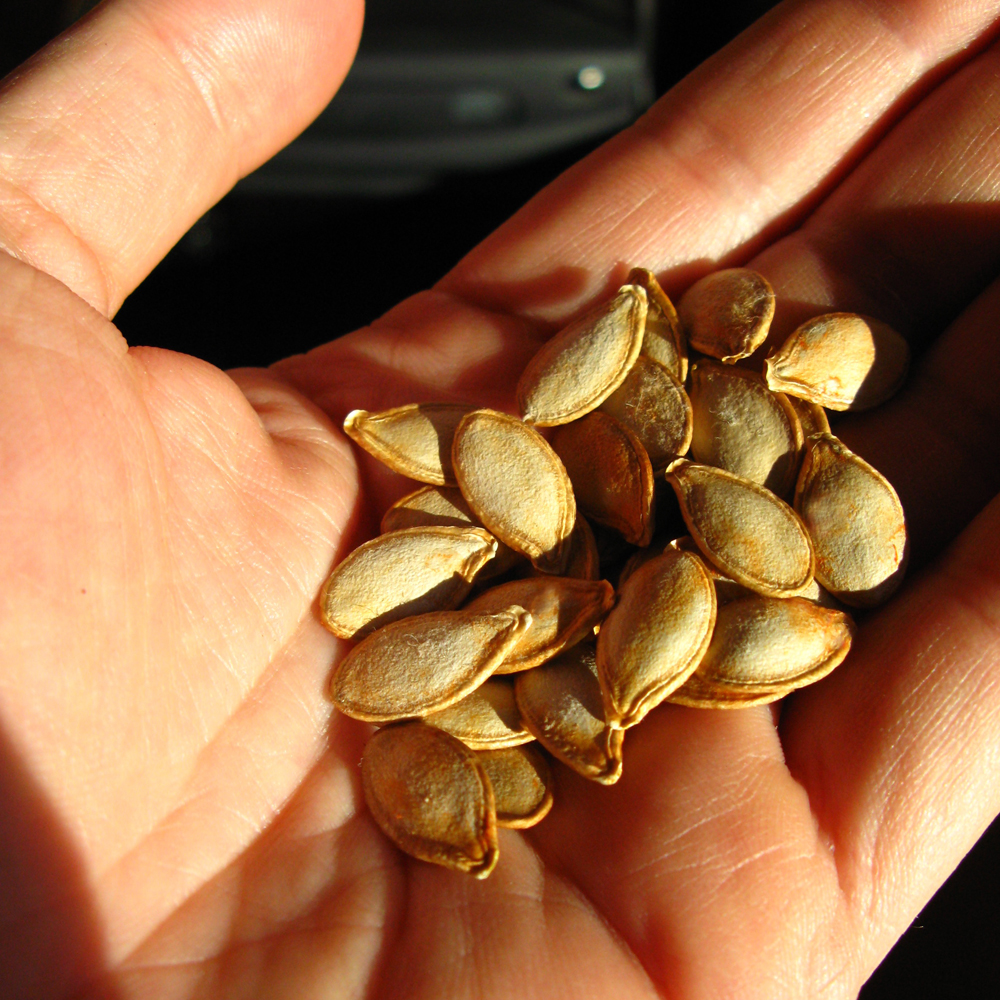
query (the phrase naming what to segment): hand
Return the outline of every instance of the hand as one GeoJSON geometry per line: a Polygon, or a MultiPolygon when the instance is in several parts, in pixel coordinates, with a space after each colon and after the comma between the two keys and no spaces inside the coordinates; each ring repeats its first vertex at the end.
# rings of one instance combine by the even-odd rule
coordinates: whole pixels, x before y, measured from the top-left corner
{"type": "Polygon", "coordinates": [[[995,31],[1000,3],[819,0],[784,5],[683,82],[638,123],[559,179],[442,280],[363,331],[264,370],[223,373],[190,357],[125,345],[109,317],[182,232],[237,179],[291,138],[325,103],[348,67],[362,15],[350,0],[111,0],[3,86],[0,109],[0,578],[0,994],[7,996],[499,996],[850,997],[999,809],[1000,552],[998,351],[1000,239],[995,31]],[[610,790],[557,767],[556,808],[533,832],[502,831],[500,866],[482,883],[403,857],[374,827],[360,799],[357,766],[367,728],[333,713],[322,691],[341,644],[319,626],[314,599],[330,566],[372,529],[385,504],[408,488],[351,449],[337,428],[346,410],[446,397],[511,408],[513,381],[542,338],[619,283],[633,263],[655,269],[672,295],[709,268],[739,262],[762,271],[778,291],[777,339],[805,316],[837,308],[867,312],[894,324],[923,352],[902,394],[881,410],[840,421],[835,430],[898,487],[914,543],[911,577],[891,603],[866,618],[849,660],[825,681],[786,700],[777,727],[771,711],[708,712],[663,706],[626,737],[624,779],[610,790]]]}

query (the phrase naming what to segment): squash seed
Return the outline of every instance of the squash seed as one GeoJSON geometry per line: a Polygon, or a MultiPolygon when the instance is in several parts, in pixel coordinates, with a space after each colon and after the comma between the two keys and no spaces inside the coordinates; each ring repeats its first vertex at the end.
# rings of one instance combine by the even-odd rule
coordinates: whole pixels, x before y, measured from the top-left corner
{"type": "Polygon", "coordinates": [[[359,409],[348,414],[344,421],[344,431],[364,449],[395,472],[424,483],[455,486],[455,480],[451,464],[451,444],[454,431],[460,420],[475,408],[467,405],[443,403],[427,403],[409,405],[374,413],[359,409]]]}
{"type": "Polygon", "coordinates": [[[537,666],[585,638],[606,615],[614,603],[614,590],[607,581],[587,581],[562,577],[540,576],[507,582],[484,592],[467,605],[466,610],[481,614],[492,614],[514,605],[525,608],[531,615],[531,624],[497,669],[498,674],[514,673],[537,666]]]}
{"type": "Polygon", "coordinates": [[[324,586],[320,596],[321,619],[328,629],[342,638],[359,639],[390,622],[429,611],[449,610],[458,607],[468,594],[476,574],[497,552],[497,541],[483,528],[435,527],[416,527],[381,535],[361,545],[336,566],[324,586]]]}
{"type": "Polygon", "coordinates": [[[634,363],[641,347],[647,310],[646,290],[636,285],[624,285],[611,302],[602,304],[558,333],[541,348],[527,365],[517,385],[517,404],[525,421],[541,426],[552,426],[576,420],[595,408],[616,389],[634,363]]]}
{"type": "Polygon", "coordinates": [[[790,496],[794,488],[803,444],[802,430],[795,411],[784,394],[772,392],[759,374],[744,369],[707,362],[699,362],[691,367],[691,401],[694,422],[690,453],[696,462],[720,468],[764,486],[779,496],[790,496]]]}
{"type": "Polygon", "coordinates": [[[813,580],[814,558],[809,535],[799,517],[791,507],[765,488],[722,470],[680,459],[667,468],[667,478],[678,497],[683,518],[697,547],[724,575],[765,596],[786,597],[795,596],[813,580]]]}
{"type": "Polygon", "coordinates": [[[518,746],[511,748],[479,751],[478,755],[493,788],[498,827],[522,829],[534,826],[544,818],[552,807],[553,799],[551,770],[543,753],[535,746],[518,746]]]}
{"type": "Polygon", "coordinates": [[[908,370],[910,354],[908,343],[900,334],[883,322],[851,313],[832,313],[813,318],[797,328],[779,349],[770,352],[765,362],[766,379],[770,388],[798,396],[836,411],[869,409],[889,399],[904,382],[908,370]]]}
{"type": "Polygon", "coordinates": [[[515,746],[532,741],[534,737],[524,728],[515,701],[513,683],[510,679],[493,676],[469,694],[449,707],[424,717],[424,721],[455,736],[472,749],[497,749],[515,746]]]}
{"type": "Polygon", "coordinates": [[[648,308],[642,345],[640,353],[663,365],[683,385],[686,381],[688,369],[687,347],[675,307],[663,290],[652,272],[639,267],[631,269],[626,283],[642,286],[647,291],[648,308]]]}
{"type": "Polygon", "coordinates": [[[694,284],[679,301],[678,312],[690,346],[711,357],[730,363],[753,353],[765,340],[774,314],[775,294],[765,278],[753,270],[737,268],[710,273],[694,284]]]}
{"type": "Polygon", "coordinates": [[[592,529],[584,516],[578,513],[570,542],[570,554],[563,575],[576,579],[593,581],[600,579],[600,563],[596,540],[592,529]]]}
{"type": "MultiPolygon", "coordinates": [[[[457,487],[427,485],[402,498],[387,510],[382,519],[380,530],[382,534],[407,528],[437,526],[482,527],[479,521],[457,487]]],[[[525,560],[523,556],[498,540],[496,556],[485,565],[476,578],[480,581],[501,575],[525,560]]]]}
{"type": "Polygon", "coordinates": [[[659,471],[676,458],[686,454],[691,443],[692,429],[692,411],[691,402],[681,383],[662,365],[656,361],[640,355],[620,386],[601,405],[600,410],[611,415],[636,435],[645,448],[654,471],[659,471]]]}
{"type": "Polygon", "coordinates": [[[816,576],[825,588],[841,601],[854,607],[872,607],[885,601],[901,583],[908,556],[907,532],[903,509],[895,490],[884,477],[831,434],[820,434],[809,439],[796,491],[795,505],[812,538],[816,554],[816,576]]]}
{"type": "Polygon", "coordinates": [[[649,545],[653,529],[653,471],[642,444],[632,432],[606,413],[596,410],[580,420],[557,429],[552,438],[552,446],[567,471],[580,509],[586,516],[619,532],[629,544],[649,545]]]}
{"type": "Polygon", "coordinates": [[[800,423],[804,440],[817,433],[831,433],[829,420],[823,407],[817,404],[793,395],[782,394],[796,413],[800,423]]]}
{"type": "Polygon", "coordinates": [[[613,784],[620,778],[622,770],[622,731],[613,729],[606,723],[597,673],[595,648],[592,642],[581,643],[540,667],[519,674],[515,683],[515,694],[525,727],[532,732],[543,747],[584,777],[606,784],[613,784]]]}
{"type": "Polygon", "coordinates": [[[499,539],[515,550],[528,556],[536,567],[545,572],[560,573],[569,555],[569,542],[576,516],[576,506],[571,482],[560,459],[539,433],[518,419],[496,411],[484,409],[469,414],[458,424],[453,443],[453,466],[463,496],[482,523],[499,539]]]}
{"type": "Polygon", "coordinates": [[[699,556],[671,548],[634,571],[620,590],[618,602],[602,626],[597,643],[597,667],[607,720],[612,727],[623,729],[638,723],[694,671],[708,647],[717,613],[714,585],[699,556]]]}
{"type": "Polygon", "coordinates": [[[481,878],[487,877],[495,866],[499,853],[493,789],[477,754],[449,734],[416,720],[382,728],[371,737],[361,759],[362,786],[368,808],[379,827],[396,845],[411,856],[481,878]]]}
{"type": "Polygon", "coordinates": [[[749,594],[720,607],[712,640],[704,657],[687,683],[675,691],[670,700],[702,708],[706,701],[736,707],[776,700],[796,689],[819,680],[841,663],[849,651],[854,629],[852,619],[843,612],[824,608],[801,598],[780,599],[749,594]],[[732,693],[758,695],[760,700],[727,700],[732,693]]]}
{"type": "Polygon", "coordinates": [[[431,612],[394,622],[369,635],[335,666],[331,680],[331,700],[341,712],[359,720],[380,723],[429,714],[455,704],[486,680],[500,664],[531,624],[530,614],[516,605],[496,614],[478,614],[466,611],[431,612]]]}

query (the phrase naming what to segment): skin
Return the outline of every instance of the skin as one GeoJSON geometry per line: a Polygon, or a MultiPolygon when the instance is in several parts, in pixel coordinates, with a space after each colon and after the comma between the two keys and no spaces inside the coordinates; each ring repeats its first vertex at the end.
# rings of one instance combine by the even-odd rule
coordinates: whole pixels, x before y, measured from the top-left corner
{"type": "Polygon", "coordinates": [[[193,358],[126,344],[110,320],[123,300],[202,211],[317,114],[346,72],[359,33],[360,4],[314,0],[110,0],[0,88],[0,668],[0,994],[16,997],[220,996],[850,998],[1000,808],[1000,516],[996,326],[1000,318],[999,99],[998,0],[812,0],[783,4],[664,97],[647,116],[554,182],[431,290],[405,302],[367,329],[265,370],[219,371],[193,358]],[[347,410],[459,397],[510,409],[516,376],[546,335],[615,288],[635,263],[653,269],[672,298],[712,267],[750,264],[777,291],[776,338],[819,311],[860,310],[890,322],[922,350],[904,391],[884,408],[840,421],[836,432],[896,484],[910,520],[913,570],[896,599],[864,619],[850,660],[821,683],[786,700],[779,720],[766,708],[714,713],[665,705],[626,737],[624,778],[613,789],[590,784],[557,765],[556,808],[534,831],[501,831],[501,864],[484,883],[402,857],[376,830],[361,801],[357,765],[368,728],[334,713],[322,693],[332,663],[347,647],[319,626],[315,598],[332,564],[372,532],[389,502],[413,487],[380,471],[336,430],[347,410]]]}

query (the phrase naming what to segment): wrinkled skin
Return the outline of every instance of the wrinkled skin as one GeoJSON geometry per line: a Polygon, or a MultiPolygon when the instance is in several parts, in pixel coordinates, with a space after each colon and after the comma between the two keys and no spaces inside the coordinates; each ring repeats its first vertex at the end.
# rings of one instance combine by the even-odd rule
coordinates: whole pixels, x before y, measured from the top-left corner
{"type": "Polygon", "coordinates": [[[783,5],[663,98],[649,114],[554,183],[438,283],[362,331],[267,369],[223,373],[191,357],[126,345],[110,320],[122,301],[202,211],[317,114],[347,70],[360,28],[360,4],[347,0],[111,0],[6,83],[0,95],[0,746],[0,993],[17,997],[249,996],[811,998],[850,997],[1000,808],[1000,518],[997,416],[1000,231],[998,0],[810,0],[783,5]],[[914,568],[895,600],[865,619],[850,660],[821,683],[786,700],[779,720],[766,708],[716,713],[662,706],[626,737],[624,778],[606,789],[558,768],[556,808],[535,831],[502,831],[500,866],[482,883],[402,857],[376,830],[360,800],[357,767],[367,727],[333,714],[322,687],[343,646],[318,625],[315,597],[332,563],[373,530],[388,502],[413,487],[378,470],[336,430],[348,409],[457,398],[510,408],[517,373],[546,335],[615,288],[635,263],[653,269],[673,297],[712,266],[750,264],[775,286],[779,337],[810,313],[856,309],[892,323],[922,352],[902,393],[882,409],[842,420],[836,431],[897,486],[910,520],[914,568]]]}

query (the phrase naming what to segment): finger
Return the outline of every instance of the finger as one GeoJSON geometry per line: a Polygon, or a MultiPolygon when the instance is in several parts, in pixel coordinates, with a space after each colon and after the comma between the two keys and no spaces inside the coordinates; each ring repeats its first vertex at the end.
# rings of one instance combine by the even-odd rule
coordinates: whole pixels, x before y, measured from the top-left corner
{"type": "Polygon", "coordinates": [[[839,878],[855,913],[862,918],[872,968],[1000,810],[1000,763],[995,749],[1000,745],[1000,576],[1000,500],[996,500],[978,517],[941,561],[865,625],[846,664],[815,689],[803,691],[786,706],[781,727],[789,768],[807,790],[820,825],[833,846],[839,878]]]}
{"type": "Polygon", "coordinates": [[[903,112],[995,29],[998,4],[855,2],[828,1],[784,3],[676,87],[643,119],[556,181],[457,266],[440,287],[489,308],[559,321],[584,301],[600,295],[636,262],[664,274],[671,293],[719,261],[744,260],[777,234],[794,226],[903,112]]]}
{"type": "Polygon", "coordinates": [[[191,224],[238,180],[292,139],[325,106],[347,71],[358,40],[363,8],[358,0],[110,0],[48,46],[0,88],[0,248],[57,277],[102,312],[109,316],[191,224]]]}

